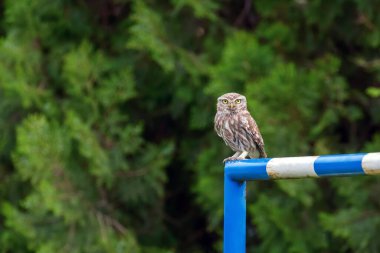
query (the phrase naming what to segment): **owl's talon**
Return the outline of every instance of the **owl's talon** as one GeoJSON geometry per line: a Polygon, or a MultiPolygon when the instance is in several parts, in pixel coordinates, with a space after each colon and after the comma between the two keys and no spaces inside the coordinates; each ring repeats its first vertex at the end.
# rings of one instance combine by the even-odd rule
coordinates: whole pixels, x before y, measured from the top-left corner
{"type": "Polygon", "coordinates": [[[233,157],[228,157],[223,160],[223,163],[230,162],[239,161],[237,160],[242,160],[245,158],[239,157],[235,157],[231,156],[233,157]]]}

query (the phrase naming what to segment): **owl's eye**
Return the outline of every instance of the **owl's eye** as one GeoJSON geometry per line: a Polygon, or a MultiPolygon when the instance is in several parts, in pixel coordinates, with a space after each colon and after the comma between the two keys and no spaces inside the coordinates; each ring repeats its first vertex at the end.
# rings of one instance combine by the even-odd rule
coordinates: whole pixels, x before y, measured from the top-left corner
{"type": "Polygon", "coordinates": [[[241,103],[241,99],[236,99],[235,102],[236,104],[240,104],[241,103]]]}
{"type": "Polygon", "coordinates": [[[224,104],[228,104],[228,100],[227,99],[223,99],[222,102],[224,104]]]}

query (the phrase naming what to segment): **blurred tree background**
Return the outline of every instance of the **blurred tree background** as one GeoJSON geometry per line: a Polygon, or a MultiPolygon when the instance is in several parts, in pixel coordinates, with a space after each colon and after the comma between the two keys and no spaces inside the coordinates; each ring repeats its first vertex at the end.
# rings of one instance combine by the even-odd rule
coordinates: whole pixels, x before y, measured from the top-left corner
{"type": "MultiPolygon", "coordinates": [[[[221,252],[223,204],[223,158],[232,153],[213,131],[216,98],[226,92],[235,91],[247,95],[250,110],[260,126],[270,157],[380,151],[380,1],[366,0],[333,1],[279,0],[234,1],[230,0],[91,0],[2,0],[0,8],[0,252],[78,253],[83,252],[180,253],[221,252]]],[[[374,176],[357,178],[319,179],[249,183],[248,193],[248,252],[346,252],[380,252],[380,180],[374,176]]]]}

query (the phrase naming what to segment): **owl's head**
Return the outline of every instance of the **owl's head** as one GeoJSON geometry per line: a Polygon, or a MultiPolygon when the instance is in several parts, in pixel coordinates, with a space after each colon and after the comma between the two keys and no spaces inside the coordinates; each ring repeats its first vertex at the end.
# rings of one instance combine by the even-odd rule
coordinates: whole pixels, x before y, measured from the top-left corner
{"type": "Polygon", "coordinates": [[[232,113],[238,112],[243,110],[247,110],[247,102],[246,97],[240,94],[236,93],[226,93],[218,98],[217,101],[217,111],[219,112],[232,113]]]}

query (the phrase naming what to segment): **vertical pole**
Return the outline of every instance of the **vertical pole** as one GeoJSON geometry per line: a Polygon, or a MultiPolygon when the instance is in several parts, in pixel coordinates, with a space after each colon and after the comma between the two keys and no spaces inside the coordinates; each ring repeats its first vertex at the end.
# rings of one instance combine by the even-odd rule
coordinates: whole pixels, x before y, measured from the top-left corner
{"type": "Polygon", "coordinates": [[[225,172],[224,181],[224,253],[246,253],[246,187],[246,181],[241,182],[232,180],[225,172]]]}

